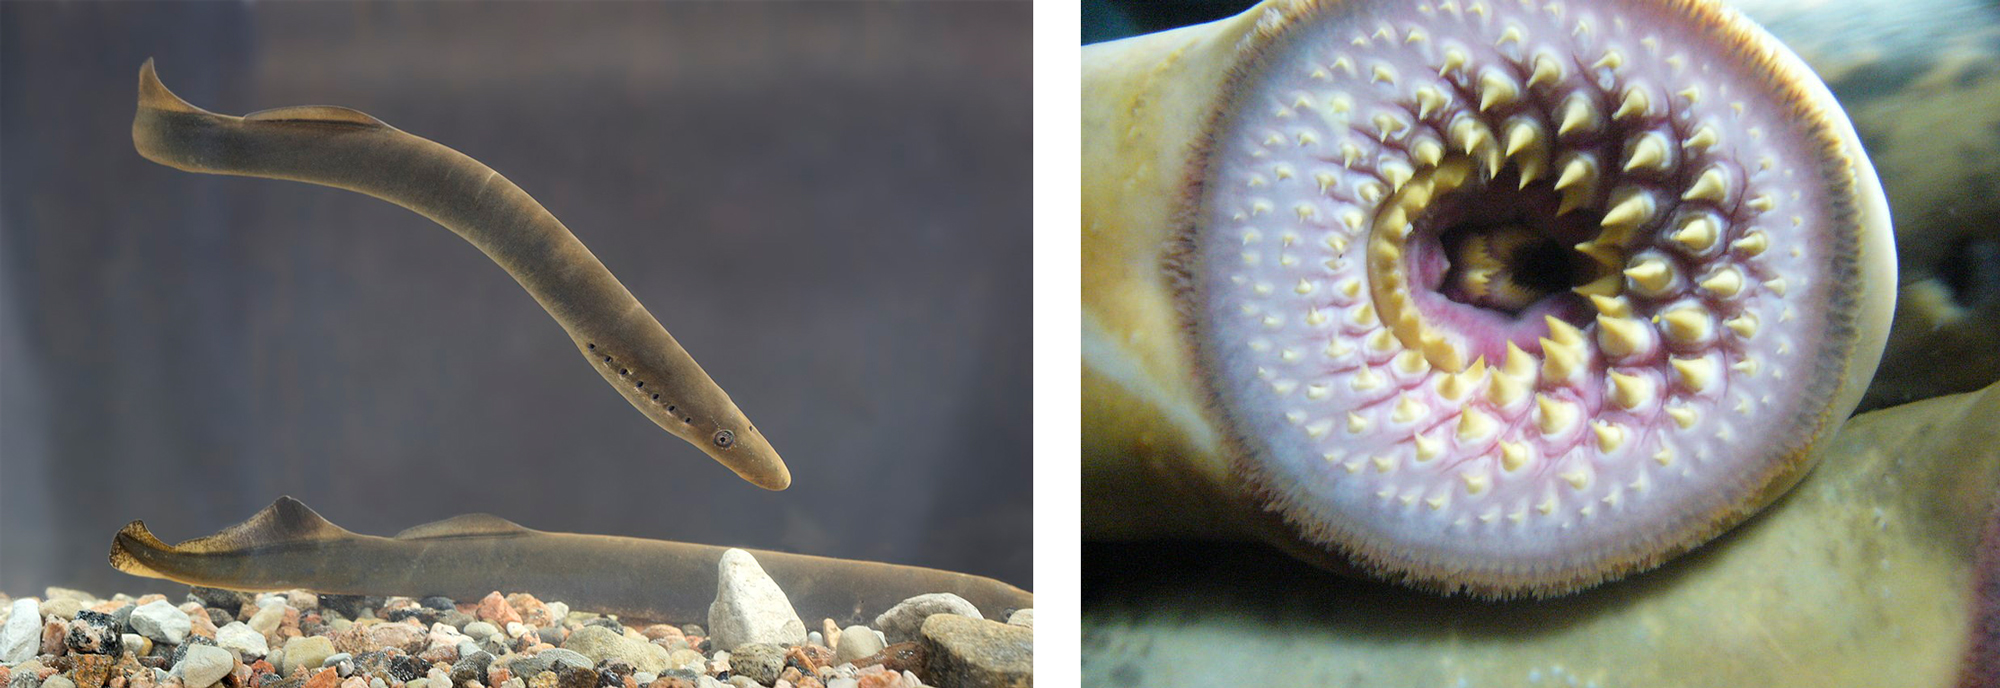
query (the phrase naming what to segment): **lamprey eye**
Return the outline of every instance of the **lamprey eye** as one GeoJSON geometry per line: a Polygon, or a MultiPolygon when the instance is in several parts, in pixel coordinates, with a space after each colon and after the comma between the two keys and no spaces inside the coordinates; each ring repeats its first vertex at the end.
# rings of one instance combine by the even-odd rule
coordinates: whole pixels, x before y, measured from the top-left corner
{"type": "Polygon", "coordinates": [[[728,430],[719,430],[713,437],[714,444],[719,448],[727,449],[733,446],[735,442],[734,432],[728,430]]]}

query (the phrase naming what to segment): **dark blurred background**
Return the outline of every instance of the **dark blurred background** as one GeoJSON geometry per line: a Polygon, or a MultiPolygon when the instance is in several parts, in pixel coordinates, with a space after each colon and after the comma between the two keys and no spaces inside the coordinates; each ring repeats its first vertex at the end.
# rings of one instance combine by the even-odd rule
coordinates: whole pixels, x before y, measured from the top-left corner
{"type": "Polygon", "coordinates": [[[104,561],[112,533],[139,518],[170,542],[210,533],[290,493],[354,532],[383,534],[464,512],[488,511],[535,528],[750,546],[963,570],[1031,587],[1030,337],[1030,6],[1026,3],[3,3],[0,11],[0,590],[20,596],[54,584],[106,594],[173,587],[116,573],[104,561]],[[632,290],[750,415],[788,461],[796,482],[781,494],[757,489],[650,423],[603,383],[554,322],[505,273],[460,238],[403,208],[348,192],[287,182],[183,173],[140,159],[129,140],[138,67],[155,56],[163,82],[193,104],[230,115],[299,103],[347,105],[467,153],[505,174],[559,216],[632,290]]]}

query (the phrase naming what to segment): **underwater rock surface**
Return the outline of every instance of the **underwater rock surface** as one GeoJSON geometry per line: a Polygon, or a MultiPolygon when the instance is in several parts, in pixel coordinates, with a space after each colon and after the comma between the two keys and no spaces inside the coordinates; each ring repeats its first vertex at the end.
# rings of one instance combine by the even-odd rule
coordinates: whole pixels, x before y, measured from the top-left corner
{"type": "Polygon", "coordinates": [[[1270,682],[1305,683],[1338,678],[1369,687],[1588,685],[1628,687],[1708,685],[1819,686],[1949,686],[1959,677],[1976,623],[1994,625],[1994,600],[1975,597],[1973,581],[1980,552],[2000,545],[1981,541],[2000,483],[2000,384],[1975,393],[1942,397],[1857,416],[1834,438],[1822,463],[1792,493],[1735,531],[1653,572],[1565,598],[1538,602],[1492,603],[1440,598],[1342,578],[1287,561],[1278,553],[1232,546],[1108,547],[1086,554],[1097,565],[1085,582],[1083,669],[1085,684],[1179,686],[1270,682]]]}
{"type": "MultiPolygon", "coordinates": [[[[733,657],[698,624],[629,626],[616,617],[571,610],[561,601],[544,602],[530,595],[492,593],[482,600],[322,595],[301,591],[247,595],[197,587],[177,603],[166,595],[83,597],[68,620],[48,613],[40,598],[1,599],[0,640],[8,641],[9,653],[0,664],[0,685],[18,688],[713,688],[729,685],[781,688],[902,688],[991,685],[992,662],[926,662],[923,648],[909,644],[841,660],[818,632],[798,643],[743,645],[733,657]],[[187,620],[223,621],[221,628],[256,635],[256,642],[219,642],[216,624],[191,623],[181,642],[117,643],[109,642],[40,644],[45,627],[85,626],[93,639],[159,628],[163,605],[187,620]]],[[[983,647],[982,635],[956,635],[948,657],[1011,659],[1009,685],[1032,685],[1032,631],[1005,625],[1004,646],[983,647]]],[[[877,630],[856,624],[840,634],[852,639],[877,640],[877,630]]],[[[769,592],[782,604],[785,595],[774,587],[769,592]]]]}

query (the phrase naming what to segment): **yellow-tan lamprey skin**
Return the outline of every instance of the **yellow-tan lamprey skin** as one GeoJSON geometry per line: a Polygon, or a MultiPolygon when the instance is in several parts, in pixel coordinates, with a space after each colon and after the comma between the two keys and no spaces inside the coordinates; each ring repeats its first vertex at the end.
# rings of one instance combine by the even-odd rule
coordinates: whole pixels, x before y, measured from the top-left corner
{"type": "MultiPolygon", "coordinates": [[[[1086,475],[1167,483],[1172,491],[1233,505],[1221,520],[1321,563],[1351,562],[1379,576],[1423,588],[1495,596],[1560,594],[1649,567],[1714,536],[1786,491],[1810,467],[1816,445],[1849,414],[1880,353],[1893,296],[1893,255],[1882,195],[1849,125],[1817,79],[1762,30],[1708,2],[1381,1],[1267,3],[1236,19],[1086,50],[1086,405],[1120,409],[1088,420],[1086,475]],[[1165,226],[1160,273],[1132,274],[1165,226]],[[1177,331],[1148,320],[1168,301],[1177,331]]],[[[1121,489],[1086,487],[1087,519],[1120,523],[1121,489]]]]}

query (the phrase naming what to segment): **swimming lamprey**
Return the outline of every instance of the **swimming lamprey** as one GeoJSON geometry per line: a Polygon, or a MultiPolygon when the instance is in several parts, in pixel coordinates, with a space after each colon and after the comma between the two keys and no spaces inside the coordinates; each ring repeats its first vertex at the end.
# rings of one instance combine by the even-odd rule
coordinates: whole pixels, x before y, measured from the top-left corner
{"type": "MultiPolygon", "coordinates": [[[[727,547],[634,538],[535,531],[489,514],[464,515],[410,528],[391,538],[356,534],[329,522],[298,500],[284,496],[249,519],[215,534],[169,546],[154,536],[141,521],[134,521],[115,536],[110,556],[113,567],[130,574],[210,587],[250,591],[301,589],[333,594],[440,596],[472,601],[494,590],[519,591],[569,603],[572,608],[656,621],[705,619],[716,590],[717,565],[727,547]]],[[[993,579],[926,568],[747,549],[806,618],[828,617],[844,621],[881,613],[910,596],[948,591],[966,599],[988,615],[1003,618],[1008,610],[1033,607],[1033,594],[993,579]]]]}
{"type": "Polygon", "coordinates": [[[1895,265],[1887,205],[1857,136],[1826,88],[1792,53],[1738,14],[1708,0],[1272,0],[1223,21],[1085,47],[1083,54],[1084,528],[1098,539],[1195,535],[1259,538],[1323,566],[1349,566],[1417,588],[1498,597],[1560,595],[1656,566],[1741,522],[1794,486],[1859,399],[1879,359],[1894,301],[1895,265]]]}
{"type": "Polygon", "coordinates": [[[516,279],[566,331],[592,366],[642,414],[759,487],[781,491],[791,483],[788,468],[753,424],[652,315],[565,226],[517,186],[484,164],[438,143],[400,131],[362,112],[335,106],[287,107],[236,117],[208,112],[179,99],[157,79],[151,59],[140,71],[138,106],[131,133],[138,152],[149,160],[185,171],[293,180],[355,191],[400,205],[432,219],[472,243],[516,279]]]}

